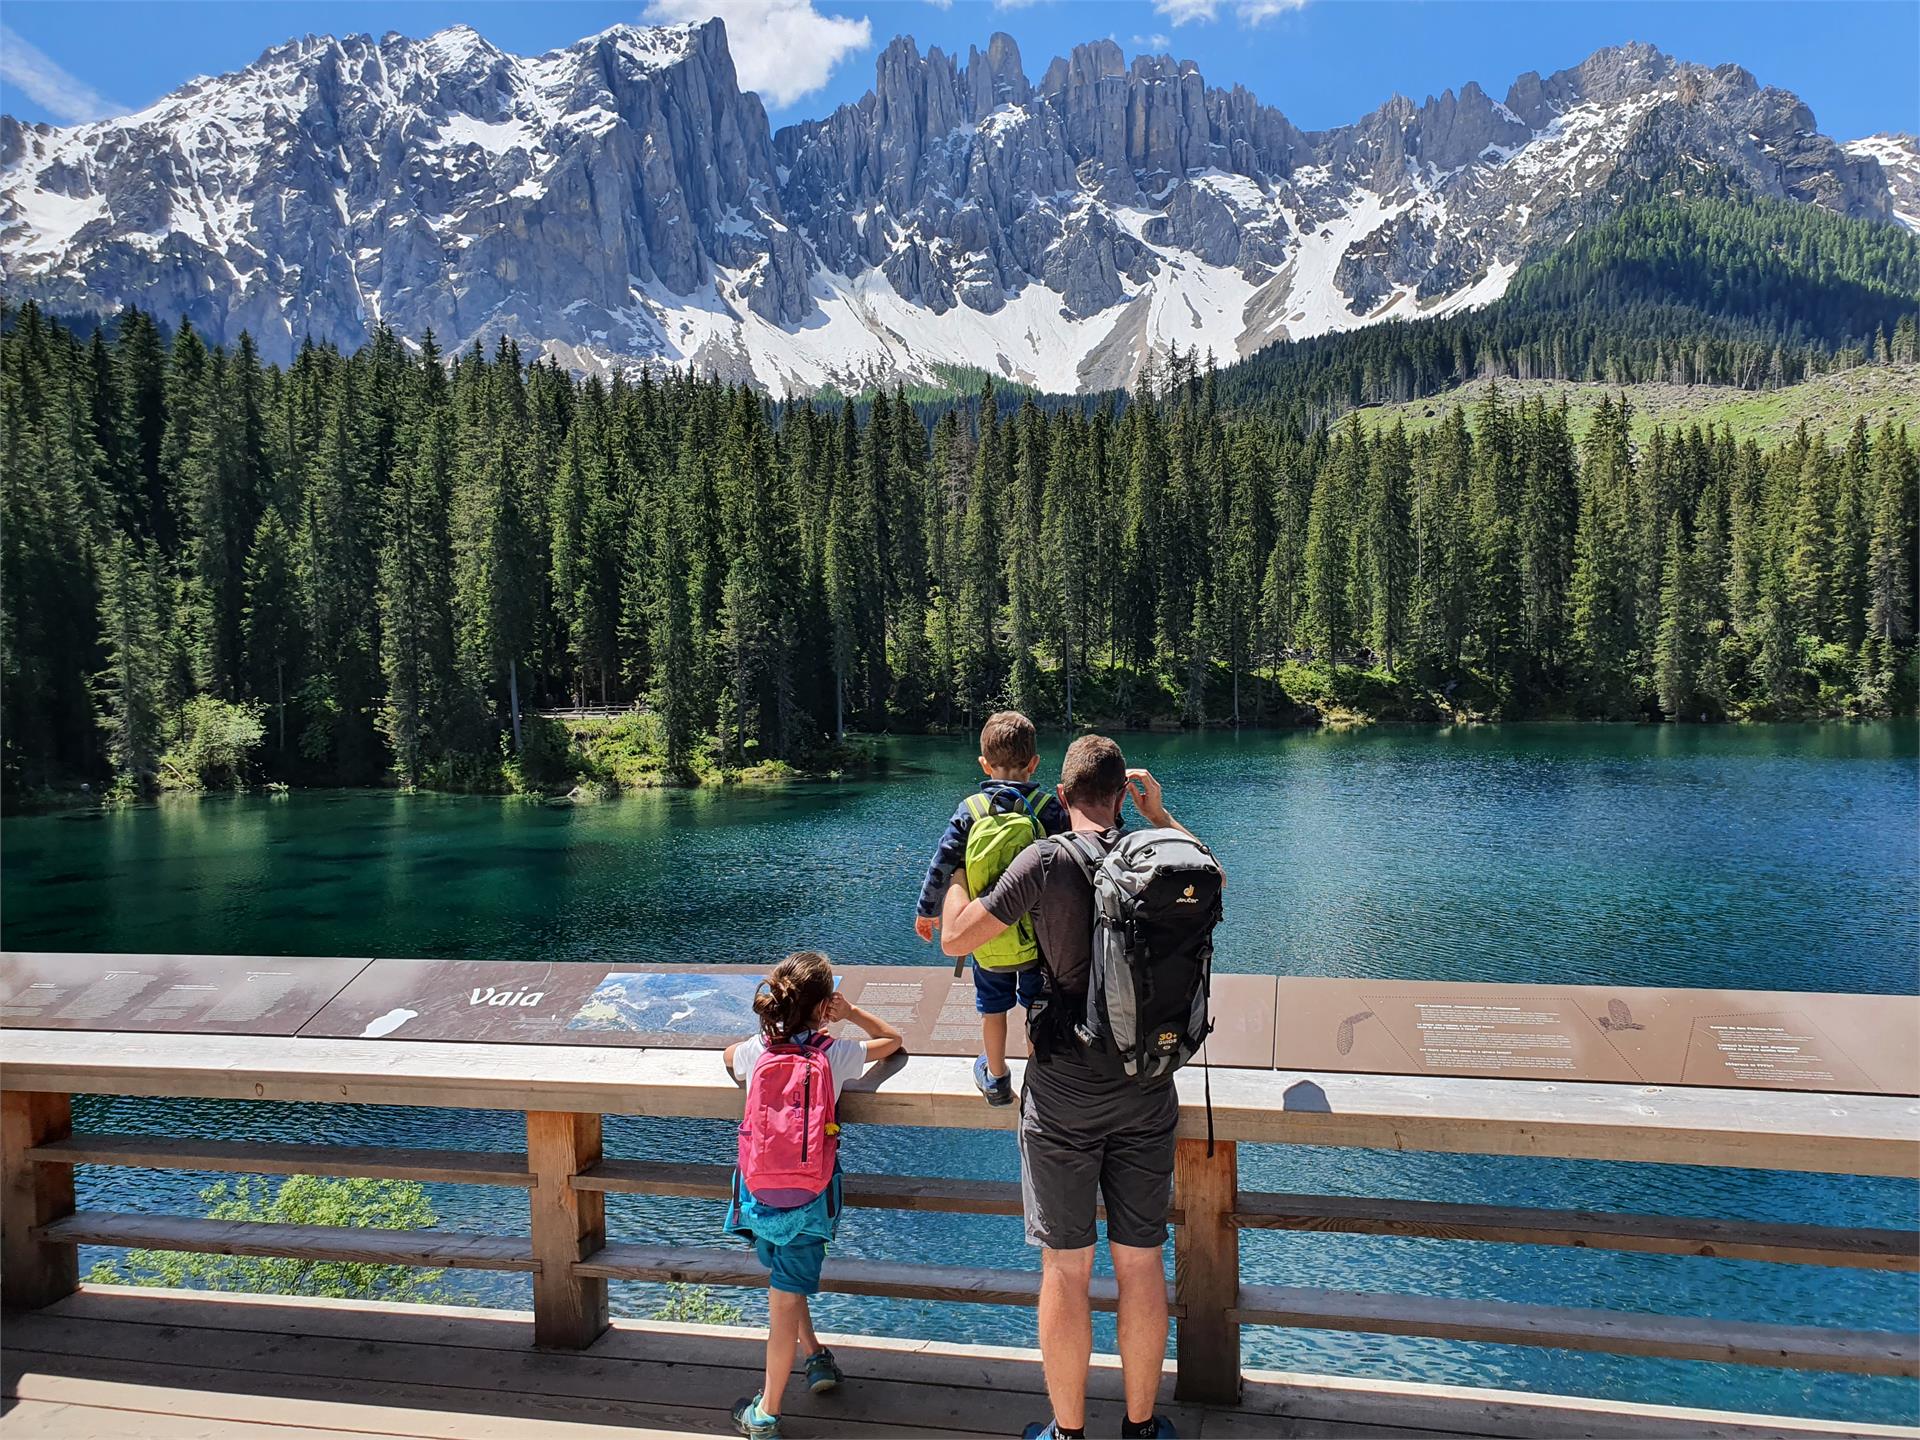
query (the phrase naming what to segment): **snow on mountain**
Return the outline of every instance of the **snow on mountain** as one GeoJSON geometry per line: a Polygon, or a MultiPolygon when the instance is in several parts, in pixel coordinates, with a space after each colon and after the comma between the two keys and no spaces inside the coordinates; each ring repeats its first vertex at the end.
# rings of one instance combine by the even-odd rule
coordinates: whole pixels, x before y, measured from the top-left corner
{"type": "Polygon", "coordinates": [[[1477,306],[1499,297],[1527,254],[1586,224],[1637,177],[1714,165],[1755,192],[1920,224],[1920,163],[1912,137],[1877,135],[1842,148],[1818,133],[1804,104],[1730,65],[1708,71],[1639,45],[1601,51],[1573,70],[1521,77],[1499,103],[1472,84],[1417,105],[1398,97],[1349,127],[1305,133],[1243,89],[1209,88],[1193,64],[1083,44],[1032,81],[1007,35],[961,59],[897,38],[878,57],[874,90],[829,116],[771,133],[758,98],[739,90],[721,22],[650,29],[623,25],[536,58],[504,54],[466,26],[425,38],[308,37],[274,48],[238,73],[195,80],[139,114],[65,129],[0,118],[0,280],[9,296],[72,312],[138,304],[228,343],[250,330],[267,358],[285,360],[305,337],[353,347],[379,322],[453,346],[505,332],[584,371],[684,363],[784,392],[932,377],[943,364],[974,367],[1059,392],[1125,385],[1170,347],[1234,359],[1273,341],[1477,306]]]}
{"type": "Polygon", "coordinates": [[[1843,148],[1852,156],[1878,162],[1886,179],[1894,218],[1911,229],[1920,231],[1920,140],[1913,135],[1901,133],[1883,133],[1844,143],[1843,148]]]}

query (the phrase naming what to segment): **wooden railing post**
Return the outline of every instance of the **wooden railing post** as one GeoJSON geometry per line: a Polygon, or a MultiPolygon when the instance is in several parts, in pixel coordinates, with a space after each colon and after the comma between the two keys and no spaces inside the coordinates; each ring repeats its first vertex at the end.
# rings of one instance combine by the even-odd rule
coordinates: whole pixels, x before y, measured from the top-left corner
{"type": "Polygon", "coordinates": [[[1238,1191],[1236,1146],[1230,1142],[1217,1143],[1209,1159],[1206,1140],[1176,1140],[1175,1203],[1184,1215],[1176,1234],[1175,1294],[1181,1308],[1176,1347],[1176,1397],[1185,1402],[1238,1403],[1242,1386],[1240,1328],[1232,1314],[1239,1297],[1239,1235],[1235,1215],[1238,1191]]]}
{"type": "Polygon", "coordinates": [[[72,1244],[48,1243],[35,1236],[35,1227],[72,1215],[74,1208],[73,1166],[30,1160],[28,1152],[37,1145],[67,1138],[71,1134],[70,1099],[66,1094],[8,1091],[0,1095],[0,1302],[9,1308],[40,1308],[73,1292],[77,1284],[77,1248],[72,1244]]]}
{"type": "Polygon", "coordinates": [[[575,1277],[573,1265],[605,1247],[605,1192],[575,1190],[572,1178],[601,1159],[602,1116],[588,1113],[527,1111],[528,1168],[536,1180],[529,1196],[532,1252],[540,1267],[533,1281],[536,1345],[563,1348],[585,1348],[607,1329],[609,1321],[606,1279],[575,1277]]]}

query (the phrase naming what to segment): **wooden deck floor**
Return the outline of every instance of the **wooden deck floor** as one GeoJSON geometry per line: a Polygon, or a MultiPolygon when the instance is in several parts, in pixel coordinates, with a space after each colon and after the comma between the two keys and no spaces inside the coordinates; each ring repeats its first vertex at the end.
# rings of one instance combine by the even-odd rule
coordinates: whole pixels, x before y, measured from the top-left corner
{"type": "MultiPolygon", "coordinates": [[[[430,1437],[434,1440],[573,1440],[730,1434],[727,1406],[756,1387],[763,1343],[750,1331],[621,1321],[586,1353],[542,1353],[531,1349],[531,1318],[524,1313],[85,1287],[47,1310],[5,1317],[0,1346],[5,1395],[0,1437],[71,1440],[317,1440],[344,1435],[430,1437]]],[[[1250,1376],[1245,1403],[1234,1410],[1163,1404],[1184,1437],[1390,1436],[1774,1436],[1842,1433],[1811,1423],[1445,1387],[1388,1384],[1262,1373],[1250,1376]]],[[[1047,1412],[1037,1354],[1028,1350],[845,1338],[832,1341],[850,1382],[836,1395],[790,1399],[786,1428],[793,1437],[1012,1435],[1047,1412]]],[[[1090,1433],[1119,1433],[1118,1370],[1109,1358],[1097,1361],[1090,1433]]],[[[1848,1427],[1851,1434],[1920,1434],[1913,1431],[1848,1427]]]]}

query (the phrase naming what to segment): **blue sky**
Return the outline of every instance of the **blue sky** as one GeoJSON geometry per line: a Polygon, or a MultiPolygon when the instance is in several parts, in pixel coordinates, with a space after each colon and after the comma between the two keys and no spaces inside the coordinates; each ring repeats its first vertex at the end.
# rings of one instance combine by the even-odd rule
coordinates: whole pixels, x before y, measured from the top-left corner
{"type": "Polygon", "coordinates": [[[1476,79],[1498,99],[1517,73],[1568,67],[1601,45],[1639,39],[1701,63],[1736,62],[1809,102],[1822,129],[1843,139],[1883,130],[1920,131],[1920,5],[1913,0],[1644,3],[1480,3],[1476,0],[1132,0],[1097,4],[1086,0],[690,0],[492,0],[492,4],[435,0],[255,0],[251,3],[188,3],[184,0],[8,0],[0,24],[0,109],[25,119],[63,122],[140,108],[194,75],[235,69],[294,34],[398,31],[419,35],[465,21],[505,50],[535,54],[616,23],[720,13],[727,18],[743,80],[767,99],[775,125],[820,114],[866,91],[878,49],[898,32],[961,54],[999,29],[1012,33],[1036,79],[1050,57],[1088,39],[1111,35],[1129,52],[1165,51],[1196,61],[1211,85],[1242,83],[1305,129],[1347,123],[1398,91],[1417,99],[1476,79]]]}

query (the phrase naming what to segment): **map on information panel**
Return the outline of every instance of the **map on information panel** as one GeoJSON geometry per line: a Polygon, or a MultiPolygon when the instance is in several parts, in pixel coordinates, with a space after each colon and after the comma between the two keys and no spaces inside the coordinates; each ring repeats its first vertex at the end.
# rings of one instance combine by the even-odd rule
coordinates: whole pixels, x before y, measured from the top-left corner
{"type": "Polygon", "coordinates": [[[755,1033],[760,1026],[752,1005],[763,979],[757,972],[730,973],[712,972],[675,973],[616,971],[607,974],[565,1025],[568,1031],[593,1033],[622,1032],[656,1035],[743,1036],[755,1033]]]}

